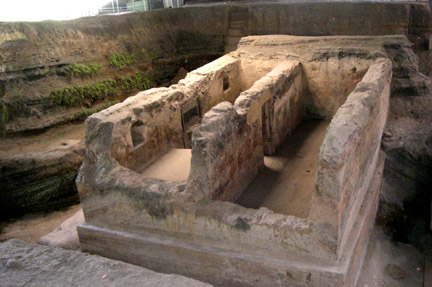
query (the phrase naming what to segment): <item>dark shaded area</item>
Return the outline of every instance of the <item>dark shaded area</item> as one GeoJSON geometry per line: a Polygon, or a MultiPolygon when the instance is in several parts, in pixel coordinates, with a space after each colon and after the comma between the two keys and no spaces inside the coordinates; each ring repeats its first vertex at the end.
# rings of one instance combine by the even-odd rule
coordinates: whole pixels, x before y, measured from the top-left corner
{"type": "Polygon", "coordinates": [[[432,254],[432,233],[430,228],[431,222],[432,176],[432,159],[425,155],[418,157],[414,157],[402,149],[397,149],[387,153],[388,157],[384,174],[384,183],[382,191],[386,196],[392,198],[389,202],[385,200],[381,200],[377,218],[377,222],[383,229],[393,240],[402,242],[412,244],[423,252],[432,254]],[[402,206],[395,203],[402,199],[402,206]]]}
{"type": "Polygon", "coordinates": [[[53,210],[69,206],[78,203],[79,199],[75,182],[76,176],[82,160],[82,156],[72,152],[63,154],[57,158],[42,155],[38,158],[27,159],[26,157],[16,158],[7,160],[3,159],[0,160],[0,221],[20,216],[27,213],[47,211],[53,210]]]}

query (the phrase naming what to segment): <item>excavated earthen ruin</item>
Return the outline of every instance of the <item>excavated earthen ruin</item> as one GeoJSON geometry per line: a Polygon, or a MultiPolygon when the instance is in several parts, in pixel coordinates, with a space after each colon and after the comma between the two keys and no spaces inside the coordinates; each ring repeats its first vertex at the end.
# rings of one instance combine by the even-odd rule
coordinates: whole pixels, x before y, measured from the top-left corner
{"type": "Polygon", "coordinates": [[[368,36],[300,37],[276,35],[245,37],[240,41],[238,49],[190,73],[176,85],[148,90],[92,116],[87,120],[86,153],[77,181],[86,221],[78,229],[82,250],[139,265],[161,272],[182,274],[220,286],[355,286],[376,212],[385,159],[380,151],[381,138],[387,119],[394,61],[385,48],[391,46],[408,47],[409,43],[404,36],[368,36]]]}

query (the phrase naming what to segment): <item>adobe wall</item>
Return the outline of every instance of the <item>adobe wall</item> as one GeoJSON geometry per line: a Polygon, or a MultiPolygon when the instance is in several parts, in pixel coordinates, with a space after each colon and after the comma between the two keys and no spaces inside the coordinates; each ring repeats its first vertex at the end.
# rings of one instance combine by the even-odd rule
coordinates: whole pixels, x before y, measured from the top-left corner
{"type": "Polygon", "coordinates": [[[130,128],[133,122],[150,110],[166,107],[174,110],[176,101],[181,101],[180,93],[186,95],[188,85],[179,84],[172,87],[149,90],[90,117],[87,121],[87,153],[77,183],[87,223],[96,226],[144,233],[150,230],[159,234],[174,236],[197,243],[203,243],[210,240],[214,246],[231,250],[255,250],[259,253],[300,259],[304,257],[319,262],[326,262],[336,258],[336,242],[331,238],[321,236],[326,230],[317,230],[305,220],[274,213],[264,208],[258,211],[241,207],[228,202],[216,201],[210,199],[234,200],[254,177],[263,163],[263,149],[261,141],[261,105],[275,95],[275,116],[289,122],[275,126],[280,138],[289,131],[284,130],[297,125],[302,107],[300,99],[303,92],[301,65],[297,62],[287,62],[278,66],[250,89],[242,93],[233,105],[227,102],[220,103],[206,114],[200,127],[194,129],[192,151],[192,170],[188,182],[172,182],[142,177],[116,157],[115,147],[122,141],[130,146],[130,128]],[[279,101],[284,101],[288,109],[281,108],[279,101]],[[293,116],[287,116],[288,111],[294,111],[293,116]]]}
{"type": "Polygon", "coordinates": [[[138,172],[142,170],[163,154],[167,152],[169,148],[185,148],[184,128],[182,120],[182,105],[188,100],[197,100],[201,111],[201,116],[214,106],[223,101],[234,101],[241,92],[241,87],[239,71],[239,60],[228,56],[224,56],[192,72],[183,80],[169,88],[155,88],[138,94],[113,107],[114,111],[110,117],[114,126],[110,145],[112,156],[122,165],[138,172]],[[135,144],[133,139],[133,129],[136,128],[140,140],[135,144]],[[224,78],[230,87],[224,91],[223,86],[224,78]]]}
{"type": "Polygon", "coordinates": [[[274,135],[274,150],[285,137],[300,121],[302,113],[301,99],[304,89],[302,79],[301,66],[299,62],[287,62],[279,65],[258,81],[249,89],[241,93],[235,102],[234,106],[227,102],[222,103],[212,108],[204,117],[200,126],[193,131],[192,163],[188,189],[192,192],[200,192],[214,200],[235,201],[256,176],[264,164],[262,125],[262,106],[269,101],[274,105],[273,131],[274,135]]]}
{"type": "Polygon", "coordinates": [[[138,172],[167,151],[170,148],[184,148],[183,133],[180,111],[180,103],[188,98],[189,93],[179,90],[164,88],[156,88],[138,94],[113,107],[116,115],[112,118],[113,130],[110,146],[112,156],[122,165],[138,172]],[[134,144],[132,137],[132,128],[134,125],[139,127],[142,140],[139,144],[134,144]]]}
{"type": "Polygon", "coordinates": [[[246,286],[267,286],[257,278],[264,259],[270,273],[265,276],[273,282],[303,286],[349,286],[356,278],[375,213],[383,164],[376,169],[382,130],[386,120],[392,73],[392,65],[383,47],[391,44],[406,45],[406,39],[402,37],[334,37],[316,38],[281,36],[243,38],[237,51],[216,61],[212,70],[212,63],[203,69],[209,73],[193,73],[183,82],[170,88],[150,90],[90,117],[87,121],[87,151],[77,182],[86,220],[78,229],[83,250],[169,272],[177,272],[212,282],[223,282],[234,286],[238,279],[246,286]],[[365,74],[350,75],[339,81],[335,80],[335,85],[350,83],[354,89],[335,115],[322,147],[315,191],[309,218],[300,218],[275,213],[265,208],[251,209],[226,201],[235,199],[262,166],[263,148],[260,142],[262,105],[273,96],[275,113],[278,123],[283,117],[286,124],[274,126],[279,138],[283,137],[298,123],[300,112],[308,101],[302,101],[307,95],[307,71],[326,61],[339,59],[339,52],[345,53],[340,59],[346,69],[359,57],[359,62],[370,67],[365,74]],[[168,101],[178,92],[187,98],[194,95],[209,95],[206,87],[196,90],[201,80],[216,79],[217,90],[221,91],[220,75],[239,69],[242,86],[247,86],[245,79],[251,79],[268,70],[273,65],[272,69],[237,98],[234,103],[222,102],[205,114],[201,126],[194,129],[192,140],[192,169],[188,181],[172,182],[142,177],[133,170],[121,165],[112,155],[113,139],[118,131],[130,132],[125,128],[115,127],[120,123],[133,122],[133,115],[159,105],[147,103],[145,96],[160,91],[159,102],[176,109],[168,101]],[[244,69],[256,59],[256,70],[244,69]],[[307,42],[313,47],[319,41],[321,48],[305,49],[307,42]],[[222,262],[232,264],[233,268],[220,268],[222,262]],[[372,176],[375,171],[379,174],[372,185],[372,176]],[[195,264],[200,257],[206,266],[195,264]],[[346,44],[346,49],[338,48],[342,42],[346,44]],[[355,82],[359,76],[363,77],[360,83],[355,82]],[[357,47],[353,55],[351,47],[357,47]]]}
{"type": "Polygon", "coordinates": [[[389,105],[390,89],[392,74],[392,65],[390,61],[381,59],[376,61],[369,69],[361,81],[336,113],[327,131],[320,153],[316,183],[309,217],[312,222],[324,225],[337,237],[339,244],[343,241],[357,215],[370,181],[375,171],[379,152],[382,133],[386,123],[389,105]]]}
{"type": "Polygon", "coordinates": [[[240,60],[226,55],[212,62],[189,73],[185,79],[179,82],[179,85],[186,85],[193,89],[200,99],[201,113],[203,115],[220,102],[226,101],[233,103],[244,88],[242,84],[240,72],[240,60]],[[224,88],[224,81],[226,86],[224,88]]]}
{"type": "MultiPolygon", "coordinates": [[[[293,111],[293,117],[285,120],[286,125],[275,126],[280,141],[297,122],[300,107],[297,95],[303,93],[305,73],[299,73],[300,66],[283,68],[279,67],[259,81],[248,91],[243,92],[235,102],[235,112],[231,105],[226,103],[219,105],[206,116],[201,127],[197,128],[193,136],[192,157],[192,172],[188,183],[174,183],[158,180],[143,178],[132,170],[127,169],[127,164],[120,165],[121,157],[116,158],[115,145],[131,145],[130,128],[138,116],[143,116],[146,110],[170,109],[168,114],[180,118],[177,103],[196,94],[207,95],[208,79],[220,79],[221,71],[227,71],[225,67],[238,67],[236,57],[242,56],[241,61],[251,62],[257,58],[258,68],[264,68],[261,72],[280,62],[295,59],[294,54],[305,51],[302,61],[301,70],[323,62],[326,51],[337,46],[342,42],[353,46],[358,44],[359,55],[369,55],[364,62],[360,56],[360,62],[365,64],[373,62],[374,57],[379,58],[384,55],[379,50],[384,43],[404,43],[404,37],[385,37],[381,38],[367,37],[339,37],[315,38],[280,36],[271,36],[261,41],[258,37],[243,38],[238,52],[223,57],[214,64],[215,71],[206,76],[202,73],[194,73],[181,83],[170,88],[153,89],[140,94],[133,98],[90,117],[87,123],[87,155],[77,180],[87,219],[89,223],[103,226],[131,224],[136,216],[144,221],[133,223],[139,228],[146,227],[165,232],[173,232],[194,238],[199,234],[204,237],[215,236],[214,240],[225,240],[225,235],[206,234],[206,219],[199,216],[206,208],[202,206],[189,210],[172,203],[171,196],[185,197],[195,201],[205,198],[234,199],[262,165],[262,150],[259,143],[252,141],[261,136],[260,121],[262,101],[274,94],[290,105],[284,110],[275,99],[275,118],[282,118],[293,111]],[[309,41],[322,43],[322,49],[305,49],[305,44],[309,41]],[[104,208],[118,198],[119,206],[111,209],[112,214],[104,212],[104,208]],[[237,175],[247,181],[227,180],[237,175]],[[136,206],[138,214],[126,207],[130,204],[136,206]],[[203,228],[191,228],[192,223],[203,228]],[[248,142],[250,134],[257,135],[248,142]],[[267,59],[264,53],[269,53],[272,57],[267,59]],[[160,90],[160,96],[152,95],[160,90]],[[246,113],[246,119],[242,118],[242,113],[246,113]],[[190,215],[197,220],[189,220],[190,215]],[[237,149],[231,147],[238,144],[237,149]],[[226,163],[232,162],[234,167],[226,163]],[[257,128],[254,132],[250,127],[257,128]],[[135,201],[137,196],[142,199],[135,201]],[[171,226],[172,221],[178,222],[171,226]],[[247,166],[253,167],[248,171],[247,166]],[[255,53],[262,53],[258,57],[255,53]],[[155,222],[152,218],[159,218],[155,222]]],[[[287,245],[286,254],[297,253],[307,254],[313,250],[320,258],[333,258],[336,254],[336,246],[340,238],[338,232],[339,224],[346,224],[339,221],[338,210],[345,211],[345,205],[330,206],[324,203],[323,207],[331,209],[328,217],[323,216],[324,220],[331,219],[334,212],[333,230],[324,225],[310,226],[306,227],[318,229],[309,241],[302,237],[304,249],[295,251],[298,244],[296,236],[281,243],[277,239],[273,245],[276,254],[281,252],[287,245]]],[[[246,222],[249,227],[252,221],[258,226],[250,230],[254,233],[250,242],[247,234],[238,233],[238,242],[242,242],[244,246],[253,246],[256,242],[261,223],[251,216],[246,222]]],[[[181,127],[172,121],[176,119],[168,117],[161,124],[181,127]]],[[[209,216],[214,218],[216,226],[221,214],[215,209],[209,216]]],[[[341,59],[347,63],[355,62],[355,54],[341,59]]],[[[236,225],[235,216],[226,218],[228,226],[236,225]]],[[[244,212],[238,207],[229,207],[233,213],[244,212]]],[[[339,200],[337,195],[329,194],[328,198],[339,200]]],[[[211,71],[212,63],[202,70],[211,71]]],[[[366,159],[359,150],[355,155],[366,159]]],[[[280,230],[276,226],[273,232],[285,232],[280,230]]],[[[155,117],[157,127],[161,119],[155,117]]],[[[227,237],[234,236],[228,230],[227,237]]],[[[353,82],[353,77],[344,80],[353,82]]],[[[332,57],[337,58],[337,54],[331,53],[332,57]]],[[[240,74],[246,71],[241,68],[240,74]]],[[[159,130],[165,129],[160,125],[159,130]]]]}

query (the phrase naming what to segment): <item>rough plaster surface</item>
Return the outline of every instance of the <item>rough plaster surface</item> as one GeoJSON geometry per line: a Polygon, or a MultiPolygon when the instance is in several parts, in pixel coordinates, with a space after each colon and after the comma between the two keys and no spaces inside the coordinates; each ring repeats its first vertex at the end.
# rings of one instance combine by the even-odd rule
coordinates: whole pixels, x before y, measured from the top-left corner
{"type": "Polygon", "coordinates": [[[141,267],[134,266],[126,263],[108,259],[98,256],[85,254],[77,251],[72,251],[66,250],[56,247],[28,244],[16,239],[0,243],[0,281],[2,287],[41,286],[51,287],[62,286],[145,286],[151,287],[160,286],[168,287],[169,286],[202,287],[211,285],[178,275],[160,274],[141,267]]]}

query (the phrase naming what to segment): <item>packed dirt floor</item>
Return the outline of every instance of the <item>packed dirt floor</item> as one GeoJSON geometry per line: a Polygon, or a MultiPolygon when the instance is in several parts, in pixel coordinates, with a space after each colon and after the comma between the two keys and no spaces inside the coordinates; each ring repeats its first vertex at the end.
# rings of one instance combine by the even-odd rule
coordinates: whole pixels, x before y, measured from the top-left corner
{"type": "Polygon", "coordinates": [[[65,209],[47,213],[43,213],[29,214],[19,219],[4,223],[0,227],[0,242],[13,238],[17,238],[30,243],[36,243],[39,238],[51,232],[64,221],[69,218],[81,209],[81,205],[79,204],[65,209]]]}
{"type": "Polygon", "coordinates": [[[154,178],[171,181],[178,181],[187,180],[190,171],[191,163],[191,149],[171,149],[157,160],[147,167],[142,170],[136,170],[146,178],[154,178]]]}
{"type": "Polygon", "coordinates": [[[20,135],[3,138],[0,138],[0,156],[8,156],[17,154],[30,153],[45,151],[48,149],[59,148],[65,148],[80,142],[85,138],[85,123],[80,123],[78,124],[70,124],[52,128],[42,132],[31,135],[20,135]]]}
{"type": "Polygon", "coordinates": [[[329,124],[327,121],[306,121],[299,126],[287,139],[277,151],[275,155],[264,157],[265,168],[248,187],[246,191],[239,198],[236,203],[245,207],[254,208],[265,207],[275,212],[287,215],[293,215],[302,218],[306,218],[309,213],[310,205],[318,164],[319,151],[325,135],[326,129],[329,124]]]}

